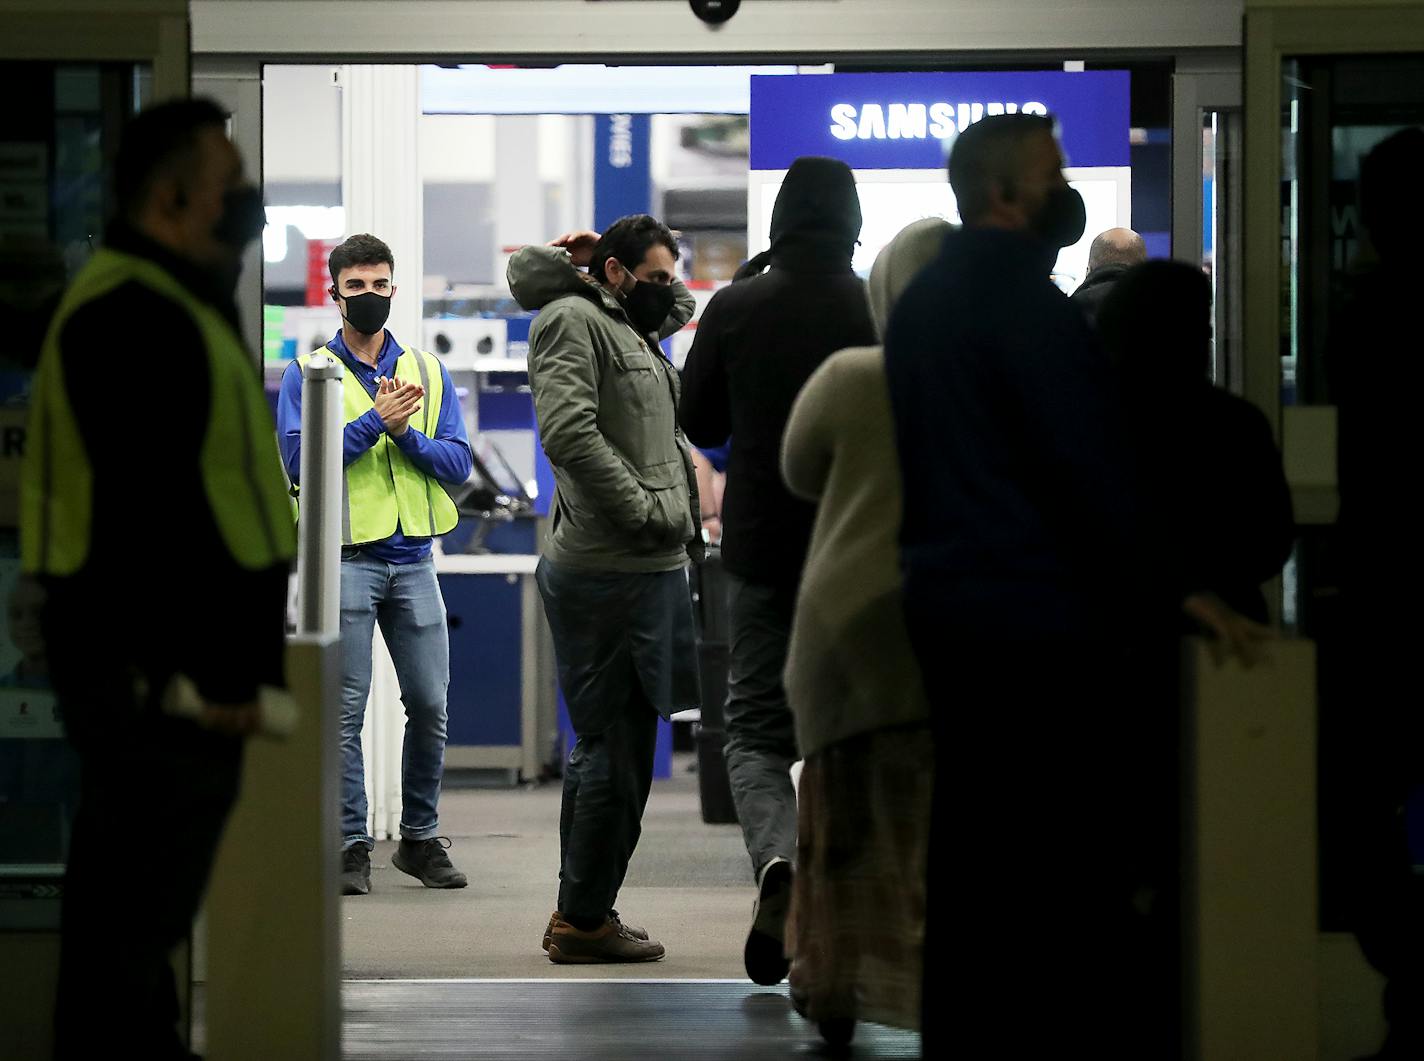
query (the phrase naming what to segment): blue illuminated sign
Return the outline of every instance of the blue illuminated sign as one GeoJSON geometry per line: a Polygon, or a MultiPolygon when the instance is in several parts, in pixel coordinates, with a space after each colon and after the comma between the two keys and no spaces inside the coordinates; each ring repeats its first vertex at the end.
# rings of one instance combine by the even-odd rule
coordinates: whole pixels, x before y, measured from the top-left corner
{"type": "Polygon", "coordinates": [[[651,209],[652,187],[649,154],[651,121],[648,114],[600,114],[595,117],[594,202],[594,229],[601,232],[619,218],[627,215],[646,213],[651,209]]]}
{"type": "Polygon", "coordinates": [[[1130,75],[1125,71],[1078,72],[886,73],[751,77],[751,169],[784,170],[800,155],[838,157],[855,169],[932,169],[943,167],[950,141],[966,126],[987,116],[1004,113],[1050,113],[1058,120],[1067,164],[1076,167],[1124,167],[1129,165],[1130,75]]]}

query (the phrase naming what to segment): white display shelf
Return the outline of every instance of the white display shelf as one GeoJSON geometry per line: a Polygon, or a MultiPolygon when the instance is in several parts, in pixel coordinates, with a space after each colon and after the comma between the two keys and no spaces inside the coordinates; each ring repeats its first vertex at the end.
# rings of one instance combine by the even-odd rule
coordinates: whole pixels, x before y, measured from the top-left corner
{"type": "Polygon", "coordinates": [[[540,556],[527,554],[497,554],[465,555],[437,555],[435,562],[436,572],[443,574],[512,574],[517,575],[534,574],[540,556]]]}
{"type": "Polygon", "coordinates": [[[527,359],[521,358],[506,358],[484,357],[476,360],[473,365],[473,371],[486,373],[495,372],[512,372],[527,373],[528,369],[527,359]]]}

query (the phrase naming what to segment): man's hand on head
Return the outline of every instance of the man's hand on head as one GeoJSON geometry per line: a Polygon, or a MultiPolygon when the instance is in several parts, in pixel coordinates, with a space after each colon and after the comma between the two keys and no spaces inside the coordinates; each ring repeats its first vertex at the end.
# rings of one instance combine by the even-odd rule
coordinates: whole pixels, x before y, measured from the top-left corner
{"type": "Polygon", "coordinates": [[[591,264],[593,251],[600,238],[600,233],[586,230],[567,233],[550,242],[549,246],[562,248],[569,251],[572,262],[576,267],[585,268],[591,264]]]}

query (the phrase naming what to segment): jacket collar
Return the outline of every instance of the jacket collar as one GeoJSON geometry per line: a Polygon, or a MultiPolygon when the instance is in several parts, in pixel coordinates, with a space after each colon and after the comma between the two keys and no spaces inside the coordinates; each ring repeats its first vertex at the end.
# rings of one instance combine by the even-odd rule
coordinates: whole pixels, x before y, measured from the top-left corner
{"type": "Polygon", "coordinates": [[[1115,263],[1101,266],[1091,271],[1081,284],[1080,289],[1088,289],[1103,284],[1113,282],[1129,270],[1130,266],[1119,263],[1115,263]]]}
{"type": "Polygon", "coordinates": [[[104,242],[110,249],[149,261],[171,275],[189,294],[215,308],[236,331],[240,331],[237,311],[233,294],[233,284],[212,270],[203,268],[183,258],[139,231],[123,220],[115,220],[109,225],[104,242]]]}

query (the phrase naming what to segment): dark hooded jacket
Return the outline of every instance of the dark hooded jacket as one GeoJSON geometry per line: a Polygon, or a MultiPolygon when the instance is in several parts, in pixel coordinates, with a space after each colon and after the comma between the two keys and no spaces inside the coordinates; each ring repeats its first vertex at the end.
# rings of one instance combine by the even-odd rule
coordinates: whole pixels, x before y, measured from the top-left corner
{"type": "Polygon", "coordinates": [[[814,506],[792,496],[781,481],[780,464],[781,443],[792,404],[811,374],[834,352],[847,346],[873,345],[877,338],[864,285],[851,269],[851,259],[862,221],[853,175],[845,164],[833,159],[803,158],[795,160],[776,200],[771,225],[770,253],[753,259],[740,273],[744,278],[715,294],[704,311],[684,370],[681,415],[685,433],[698,446],[718,446],[732,439],[723,507],[723,561],[729,573],[762,584],[795,585],[804,563],[815,514],[814,506]]]}

